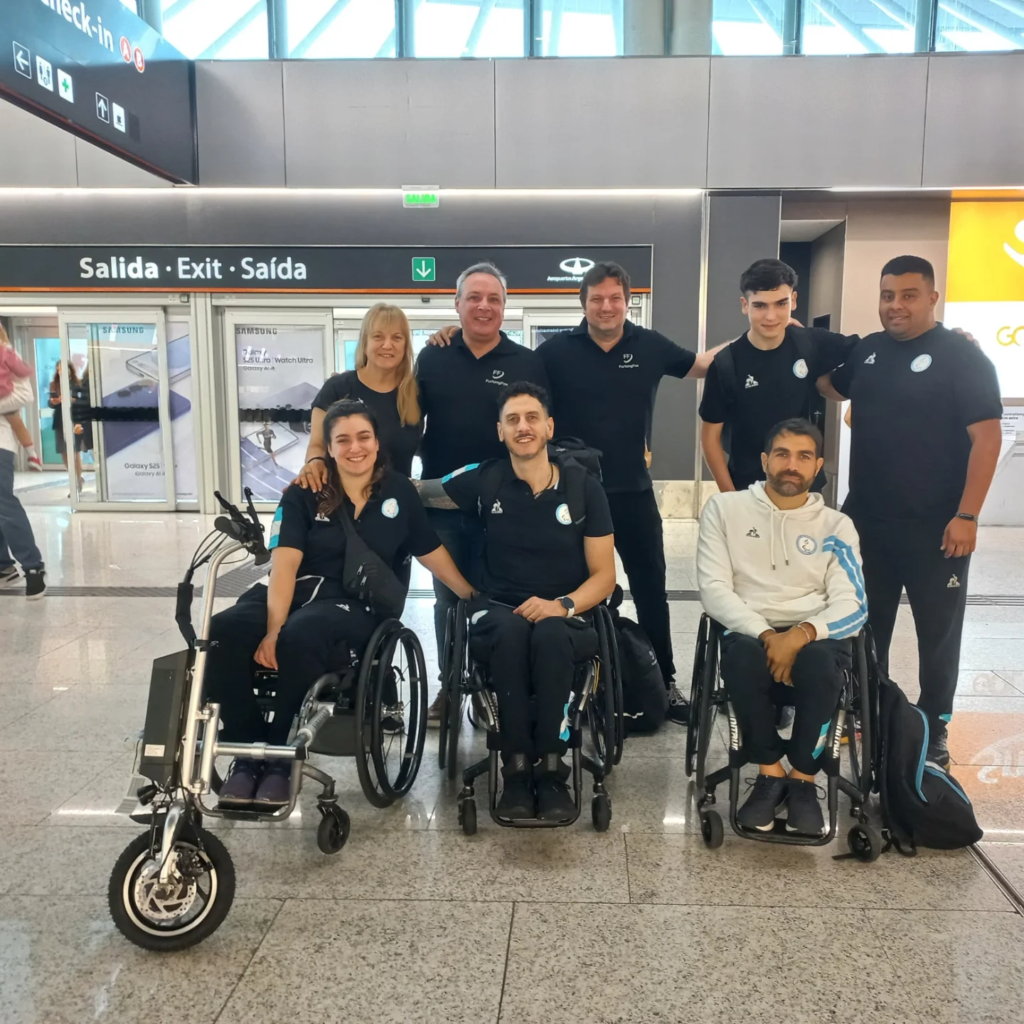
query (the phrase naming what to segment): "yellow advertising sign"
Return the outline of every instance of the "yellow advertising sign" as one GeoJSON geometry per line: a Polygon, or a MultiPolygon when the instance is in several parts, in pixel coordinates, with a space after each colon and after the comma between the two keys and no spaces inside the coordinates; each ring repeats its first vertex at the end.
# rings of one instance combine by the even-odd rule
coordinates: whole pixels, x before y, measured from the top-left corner
{"type": "Polygon", "coordinates": [[[951,206],[951,215],[946,302],[1024,302],[1024,202],[954,202],[951,206]]]}

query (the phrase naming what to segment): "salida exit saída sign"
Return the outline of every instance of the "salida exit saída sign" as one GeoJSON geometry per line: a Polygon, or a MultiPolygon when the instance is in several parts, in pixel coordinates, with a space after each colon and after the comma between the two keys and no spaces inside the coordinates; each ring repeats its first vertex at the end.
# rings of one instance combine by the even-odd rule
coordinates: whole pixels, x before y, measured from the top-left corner
{"type": "Polygon", "coordinates": [[[178,182],[197,181],[192,111],[192,71],[190,61],[118,0],[0,0],[0,94],[7,98],[148,169],[178,182]]]}
{"type": "Polygon", "coordinates": [[[252,291],[338,293],[389,292],[454,292],[458,276],[467,266],[484,261],[492,262],[504,272],[511,292],[576,292],[586,270],[598,261],[612,261],[626,267],[637,293],[651,290],[652,247],[643,245],[594,247],[546,246],[432,247],[430,256],[424,256],[422,246],[92,246],[0,245],[0,291],[42,291],[241,292],[252,291]]]}

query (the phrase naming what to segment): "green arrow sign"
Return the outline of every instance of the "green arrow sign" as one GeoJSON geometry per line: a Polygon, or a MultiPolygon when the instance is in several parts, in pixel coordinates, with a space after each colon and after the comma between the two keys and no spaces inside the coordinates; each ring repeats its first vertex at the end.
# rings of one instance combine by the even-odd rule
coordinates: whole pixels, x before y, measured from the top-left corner
{"type": "Polygon", "coordinates": [[[435,281],[435,258],[431,257],[412,258],[412,277],[413,281],[418,283],[435,281]]]}

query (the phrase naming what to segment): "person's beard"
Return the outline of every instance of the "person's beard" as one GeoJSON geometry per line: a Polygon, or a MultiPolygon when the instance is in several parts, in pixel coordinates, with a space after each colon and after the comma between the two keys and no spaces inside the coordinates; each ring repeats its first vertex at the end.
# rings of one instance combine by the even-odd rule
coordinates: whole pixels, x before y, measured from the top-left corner
{"type": "Polygon", "coordinates": [[[776,476],[768,476],[768,483],[776,493],[784,497],[794,497],[809,491],[813,483],[813,478],[808,479],[792,474],[780,474],[776,476]]]}

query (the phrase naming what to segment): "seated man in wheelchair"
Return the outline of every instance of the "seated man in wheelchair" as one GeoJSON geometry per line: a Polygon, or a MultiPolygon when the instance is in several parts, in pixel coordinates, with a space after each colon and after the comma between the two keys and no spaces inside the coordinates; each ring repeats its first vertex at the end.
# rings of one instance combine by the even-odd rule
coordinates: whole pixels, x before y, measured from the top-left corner
{"type": "Polygon", "coordinates": [[[575,801],[566,783],[570,770],[562,760],[569,736],[567,718],[576,666],[597,653],[597,635],[586,614],[612,593],[615,583],[613,530],[607,498],[597,478],[574,460],[549,458],[547,446],[555,431],[546,391],[533,383],[512,383],[500,396],[497,429],[510,457],[464,467],[438,481],[421,481],[420,494],[425,504],[478,512],[486,529],[483,570],[484,595],[469,604],[470,649],[474,657],[488,666],[490,681],[497,695],[504,785],[496,813],[510,819],[560,820],[575,814],[575,801]],[[531,723],[531,698],[537,712],[531,723]]]}
{"type": "Polygon", "coordinates": [[[850,518],[825,506],[820,494],[808,493],[823,464],[821,432],[808,420],[790,419],[776,425],[766,439],[762,460],[767,479],[744,490],[717,494],[706,503],[700,522],[697,555],[698,588],[705,611],[727,629],[721,641],[721,675],[740,727],[744,753],[760,767],[751,795],[736,815],[744,828],[771,831],[778,808],[786,806],[787,830],[806,835],[822,835],[826,829],[814,779],[851,660],[851,639],[865,626],[867,615],[858,537],[850,518]],[[795,704],[796,713],[788,748],[776,729],[776,704],[795,704]],[[788,776],[781,761],[786,753],[791,767],[788,776]]]}
{"type": "MultiPolygon", "coordinates": [[[[427,521],[425,511],[409,479],[389,469],[379,443],[376,416],[360,401],[342,400],[326,411],[323,425],[328,483],[318,494],[294,485],[285,490],[274,517],[268,545],[272,553],[270,577],[247,590],[233,607],[213,616],[206,675],[209,698],[220,703],[223,741],[285,745],[294,718],[307,691],[320,676],[338,669],[338,658],[349,646],[362,651],[380,621],[399,613],[407,588],[395,575],[410,554],[463,598],[473,593],[427,521]],[[278,672],[272,720],[265,721],[254,693],[254,672],[261,666],[278,672]],[[365,578],[366,565],[377,573],[369,587],[354,587],[354,568],[365,578]]],[[[219,794],[221,807],[270,810],[288,803],[290,763],[236,758],[219,794]]]]}

